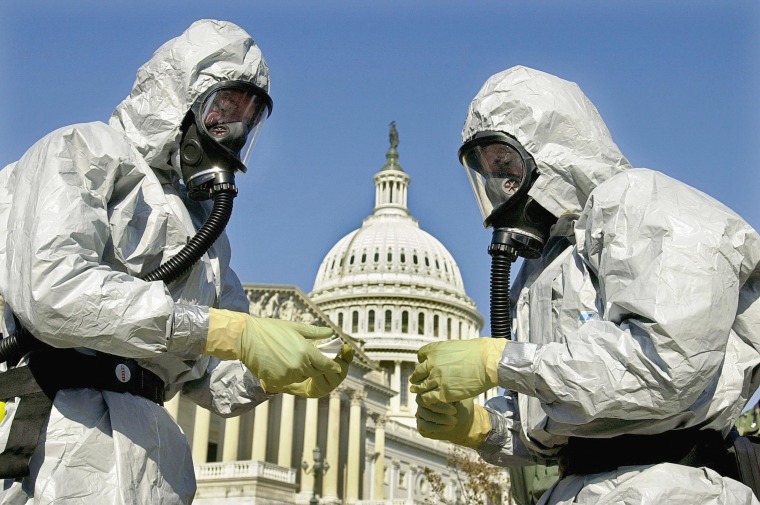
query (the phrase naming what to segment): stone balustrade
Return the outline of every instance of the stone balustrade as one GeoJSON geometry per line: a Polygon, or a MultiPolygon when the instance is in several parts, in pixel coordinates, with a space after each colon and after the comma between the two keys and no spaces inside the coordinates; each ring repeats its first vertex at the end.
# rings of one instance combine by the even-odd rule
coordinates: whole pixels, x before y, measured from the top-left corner
{"type": "Polygon", "coordinates": [[[285,468],[271,463],[259,461],[235,461],[233,462],[226,462],[208,463],[195,466],[196,477],[198,481],[213,481],[248,478],[265,478],[274,481],[290,484],[296,484],[296,470],[289,468],[285,468]]]}

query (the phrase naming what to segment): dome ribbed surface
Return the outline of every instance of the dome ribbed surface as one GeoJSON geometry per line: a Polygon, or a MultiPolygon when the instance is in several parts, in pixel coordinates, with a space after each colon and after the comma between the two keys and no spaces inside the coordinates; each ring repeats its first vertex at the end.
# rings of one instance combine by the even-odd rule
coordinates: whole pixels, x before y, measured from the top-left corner
{"type": "Polygon", "coordinates": [[[465,296],[464,286],[458,266],[449,251],[434,237],[420,228],[415,220],[408,216],[392,215],[380,215],[367,218],[362,227],[350,233],[337,242],[322,261],[314,285],[314,291],[320,291],[342,286],[371,284],[406,285],[424,292],[427,287],[465,296]]]}

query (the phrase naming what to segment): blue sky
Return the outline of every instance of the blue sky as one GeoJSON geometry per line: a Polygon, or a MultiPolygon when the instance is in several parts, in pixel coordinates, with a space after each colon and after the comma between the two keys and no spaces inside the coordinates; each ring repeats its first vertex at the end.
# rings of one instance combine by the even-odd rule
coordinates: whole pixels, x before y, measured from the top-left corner
{"type": "Polygon", "coordinates": [[[253,170],[237,179],[241,189],[228,230],[233,246],[233,264],[243,282],[294,284],[309,293],[321,260],[340,238],[359,227],[374,205],[373,175],[382,167],[388,144],[388,123],[398,122],[400,163],[412,178],[408,206],[423,228],[434,235],[455,255],[469,293],[487,320],[490,259],[485,251],[490,240],[456,155],[467,105],[488,76],[519,63],[577,82],[599,110],[620,148],[635,166],[658,169],[713,195],[760,228],[758,159],[760,155],[760,5],[756,0],[584,1],[313,0],[247,1],[120,1],[0,0],[0,94],[6,112],[0,126],[0,167],[18,158],[31,144],[51,130],[74,122],[106,121],[114,107],[129,93],[136,71],[162,43],[182,32],[194,20],[207,17],[233,21],[249,31],[262,48],[271,70],[274,111],[258,142],[253,170]]]}

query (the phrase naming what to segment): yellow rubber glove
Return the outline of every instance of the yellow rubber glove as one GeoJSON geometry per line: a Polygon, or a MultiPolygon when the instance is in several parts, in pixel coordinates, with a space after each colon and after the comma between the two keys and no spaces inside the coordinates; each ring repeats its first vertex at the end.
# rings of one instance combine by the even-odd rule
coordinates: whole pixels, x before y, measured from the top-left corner
{"type": "Polygon", "coordinates": [[[310,378],[322,376],[326,374],[342,374],[341,364],[323,355],[308,339],[320,340],[328,338],[333,334],[333,330],[326,327],[319,327],[285,320],[255,317],[241,312],[209,308],[209,330],[204,353],[224,359],[240,359],[259,380],[266,391],[272,393],[282,392],[286,386],[303,382],[310,378]]]}
{"type": "Polygon", "coordinates": [[[354,355],[353,349],[348,344],[343,344],[339,354],[333,360],[339,364],[341,369],[340,373],[335,373],[331,371],[317,376],[311,377],[302,382],[285,386],[282,390],[282,392],[304,397],[313,398],[319,398],[328,394],[332,391],[344,380],[347,375],[349,367],[354,355]]]}
{"type": "Polygon", "coordinates": [[[475,449],[482,445],[486,439],[492,427],[489,414],[483,407],[474,404],[473,399],[466,399],[452,404],[446,403],[438,403],[430,406],[417,397],[417,409],[416,416],[418,431],[424,437],[437,440],[446,440],[456,444],[475,449]]]}
{"type": "Polygon", "coordinates": [[[421,395],[426,404],[431,405],[438,403],[451,403],[474,397],[498,385],[497,368],[507,341],[507,339],[482,337],[468,340],[435,342],[424,346],[418,351],[419,364],[409,379],[411,384],[411,392],[421,395]]]}

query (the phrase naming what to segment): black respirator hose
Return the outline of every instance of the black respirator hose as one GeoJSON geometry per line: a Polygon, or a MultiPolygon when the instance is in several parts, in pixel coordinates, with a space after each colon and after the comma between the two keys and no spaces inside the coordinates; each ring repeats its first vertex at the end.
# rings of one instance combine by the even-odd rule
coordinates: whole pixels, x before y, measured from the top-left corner
{"type": "MultiPolygon", "coordinates": [[[[224,230],[232,214],[233,200],[236,195],[236,188],[226,186],[213,194],[214,205],[207,220],[185,247],[166,263],[139,278],[148,281],[162,281],[168,285],[191,268],[215,242],[224,230]]],[[[0,339],[0,363],[8,361],[16,362],[29,351],[50,346],[31,336],[26,329],[22,327],[21,333],[13,335],[0,339]]]]}
{"type": "Polygon", "coordinates": [[[502,338],[511,339],[511,308],[509,294],[509,289],[510,275],[512,260],[506,254],[492,254],[490,288],[490,314],[491,336],[495,338],[502,338]]]}
{"type": "Polygon", "coordinates": [[[231,216],[235,194],[233,191],[222,191],[214,195],[214,206],[207,220],[185,247],[166,263],[141,277],[148,282],[161,280],[168,284],[174,281],[192,267],[214,243],[224,230],[231,216]]]}

